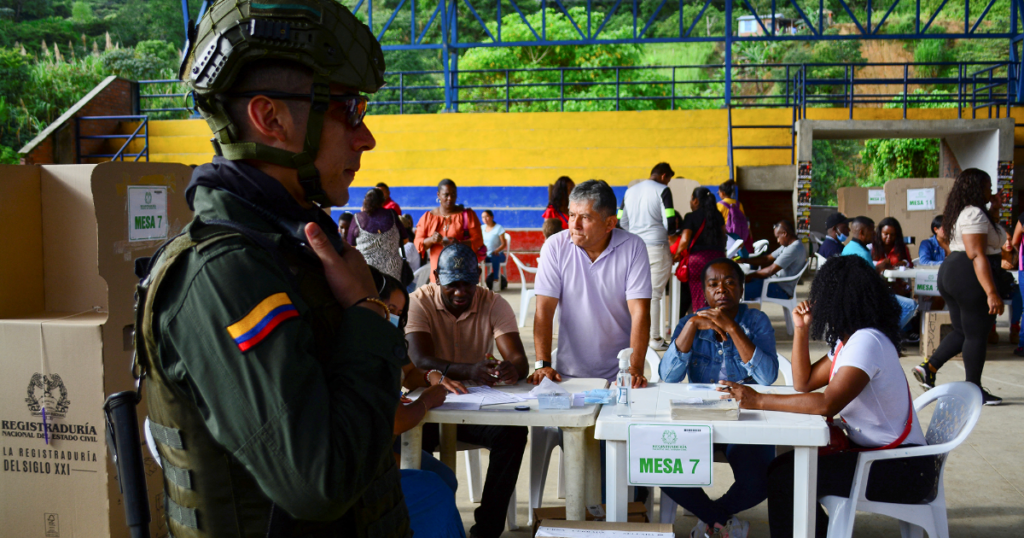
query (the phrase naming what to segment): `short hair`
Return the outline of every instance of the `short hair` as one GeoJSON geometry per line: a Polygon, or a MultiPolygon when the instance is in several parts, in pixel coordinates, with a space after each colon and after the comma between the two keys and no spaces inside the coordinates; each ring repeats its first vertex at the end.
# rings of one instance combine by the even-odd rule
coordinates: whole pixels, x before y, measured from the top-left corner
{"type": "Polygon", "coordinates": [[[450,179],[446,178],[441,180],[438,184],[438,190],[439,192],[441,188],[445,186],[453,187],[457,188],[457,187],[454,181],[450,179]]]}
{"type": "Polygon", "coordinates": [[[779,221],[778,220],[777,225],[783,228],[783,230],[791,236],[796,236],[795,228],[792,222],[787,219],[783,219],[779,221]]]}
{"type": "Polygon", "coordinates": [[[875,222],[870,218],[866,216],[858,216],[850,220],[851,226],[855,225],[863,227],[867,227],[874,228],[875,222]]]}
{"type": "MultiPolygon", "coordinates": [[[[313,82],[313,69],[294,61],[274,59],[249,62],[240,69],[238,76],[228,91],[214,97],[222,102],[228,117],[237,129],[240,138],[245,139],[250,133],[247,107],[252,98],[232,97],[231,94],[236,93],[269,90],[302,93],[309,92],[313,82]]],[[[292,114],[299,132],[304,133],[306,129],[307,113],[297,114],[297,110],[306,110],[298,107],[310,107],[310,102],[282,100],[292,114]]]]}
{"type": "Polygon", "coordinates": [[[652,176],[658,175],[657,176],[665,175],[674,176],[675,174],[671,167],[668,163],[664,162],[660,162],[653,167],[651,171],[652,176]]]}
{"type": "Polygon", "coordinates": [[[545,219],[542,228],[542,232],[545,238],[546,239],[555,234],[563,230],[562,221],[557,218],[549,218],[545,219]]]}
{"type": "Polygon", "coordinates": [[[569,202],[592,202],[594,210],[606,217],[614,215],[616,212],[617,202],[615,194],[611,187],[604,180],[591,179],[580,184],[575,187],[570,195],[569,202]]]}
{"type": "Polygon", "coordinates": [[[708,271],[711,266],[719,264],[727,264],[741,284],[745,278],[745,274],[739,264],[730,258],[722,257],[713,260],[707,263],[701,273],[701,279],[702,287],[706,280],[706,276],[708,271]]]}
{"type": "Polygon", "coordinates": [[[339,224],[342,222],[350,223],[353,220],[354,214],[350,212],[346,211],[341,214],[339,218],[339,224]]]}
{"type": "Polygon", "coordinates": [[[399,217],[400,222],[408,229],[413,229],[413,222],[412,217],[408,214],[404,214],[399,217]]]}
{"type": "Polygon", "coordinates": [[[941,228],[943,224],[943,215],[936,215],[931,222],[930,229],[934,235],[936,228],[941,228]]]}
{"type": "Polygon", "coordinates": [[[729,180],[719,185],[719,190],[723,196],[729,198],[733,198],[735,194],[736,186],[736,182],[733,180],[729,180]]]}
{"type": "Polygon", "coordinates": [[[378,182],[375,186],[375,187],[390,190],[388,185],[386,183],[382,182],[378,182]]]}

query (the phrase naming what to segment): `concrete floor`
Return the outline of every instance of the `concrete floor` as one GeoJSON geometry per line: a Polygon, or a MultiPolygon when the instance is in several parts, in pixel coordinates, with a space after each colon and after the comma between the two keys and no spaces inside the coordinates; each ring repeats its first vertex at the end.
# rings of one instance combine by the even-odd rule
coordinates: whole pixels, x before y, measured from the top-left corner
{"type": "MultiPolygon", "coordinates": [[[[1022,445],[1024,422],[1024,360],[1011,354],[1014,346],[1008,343],[1008,329],[1004,316],[1000,324],[1000,344],[989,346],[983,382],[989,391],[1005,399],[1002,406],[984,408],[980,419],[970,437],[949,456],[944,477],[950,537],[1024,537],[1024,464],[1018,450],[1022,445]]],[[[526,526],[529,494],[529,448],[527,448],[517,486],[517,515],[518,531],[504,531],[503,538],[520,538],[532,536],[532,529],[526,526]]],[[[855,522],[854,537],[899,536],[897,520],[871,514],[860,514],[855,522]]],[[[478,505],[470,502],[464,486],[467,482],[463,454],[458,455],[457,473],[460,484],[456,499],[467,532],[474,523],[473,512],[478,505]]],[[[761,504],[737,515],[751,523],[750,537],[769,537],[767,502],[761,504]]],[[[764,310],[774,322],[779,352],[786,356],[791,356],[791,337],[787,336],[781,307],[767,303],[764,310]]],[[[543,506],[565,506],[556,495],[558,448],[549,468],[543,506]]],[[[713,498],[721,496],[733,482],[729,464],[715,463],[715,485],[708,494],[713,498]]],[[[964,371],[961,361],[951,361],[938,374],[938,384],[964,380],[964,371]]],[[[532,326],[533,304],[531,300],[527,326],[520,330],[532,370],[534,355],[532,326]]],[[[675,525],[676,535],[687,536],[697,520],[692,516],[683,516],[679,510],[675,525]]],[[[923,360],[916,345],[910,345],[901,361],[906,372],[923,360]]],[[[501,293],[518,313],[520,299],[518,284],[501,293]]],[[[812,356],[823,356],[828,350],[824,343],[811,341],[812,356]]],[[[914,399],[924,390],[911,378],[910,388],[914,399]]],[[[655,497],[653,520],[658,521],[660,492],[655,497]]],[[[809,280],[798,288],[798,296],[807,297],[809,280]]],[[[927,410],[919,416],[923,424],[928,424],[932,412],[927,410]]],[[[488,451],[484,451],[481,460],[486,470],[488,451]]]]}

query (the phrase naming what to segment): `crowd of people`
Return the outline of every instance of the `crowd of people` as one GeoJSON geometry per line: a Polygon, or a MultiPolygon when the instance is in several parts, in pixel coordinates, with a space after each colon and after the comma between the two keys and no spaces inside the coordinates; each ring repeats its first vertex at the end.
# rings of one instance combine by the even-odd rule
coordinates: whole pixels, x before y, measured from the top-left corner
{"type": "MultiPolygon", "coordinates": [[[[310,0],[301,5],[217,1],[200,22],[185,52],[184,79],[215,136],[216,158],[197,168],[184,194],[195,219],[148,259],[137,260],[139,310],[135,366],[146,389],[149,426],[163,470],[166,533],[177,536],[247,536],[466,537],[456,500],[457,476],[431,454],[441,441],[437,425],[421,424],[426,414],[469,386],[589,377],[614,381],[619,373],[615,352],[631,347],[628,368],[633,389],[646,387],[645,356],[650,345],[665,351],[658,373],[667,383],[720,381],[742,407],[841,417],[850,446],[869,449],[925,444],[899,359],[910,315],[903,290],[879,276],[888,268],[911,265],[899,222],[887,218],[876,225],[867,217],[830,216],[828,236],[818,253],[828,259],[813,279],[809,299],[793,309],[792,396],[758,392],[749,385],[772,385],[779,375],[778,344],[769,317],[744,303],[762,295],[792,299],[809,254],[788,219],[774,223],[775,251],[755,257],[749,223],[735,182],[694,189],[686,215],[678,214],[668,185],[675,173],[667,163],[658,163],[619,200],[606,181],[560,178],[550,187],[535,287],[533,371],[512,308],[501,295],[479,285],[484,267],[496,283],[511,246],[494,214],[460,205],[454,180],[439,181],[436,206],[413,223],[382,182],[365,192],[359,212],[331,221],[322,207],[345,207],[362,154],[377,144],[364,119],[368,98],[384,85],[384,54],[372,31],[338,3],[310,0]],[[673,266],[690,293],[690,311],[664,340],[661,300],[673,266]],[[398,434],[423,426],[421,469],[399,469],[398,434]],[[297,55],[290,36],[325,44],[330,55],[297,55]],[[812,363],[809,339],[825,340],[831,351],[812,363]],[[286,18],[303,31],[265,39],[286,18]],[[416,287],[412,274],[428,270],[430,283],[416,287]],[[724,255],[729,251],[745,258],[749,271],[724,255]],[[221,50],[215,62],[203,55],[221,50]],[[414,401],[406,391],[422,390],[414,401]]],[[[1016,290],[1004,268],[1020,261],[1012,252],[1024,237],[1024,221],[1008,237],[989,212],[991,179],[973,168],[960,174],[919,263],[939,263],[939,288],[954,329],[912,376],[932,388],[942,365],[962,351],[968,381],[980,386],[993,319],[1016,290]]],[[[690,537],[746,537],[750,526],[736,514],[767,500],[771,536],[791,536],[794,458],[766,446],[720,445],[735,475],[734,484],[717,500],[698,488],[666,488],[664,493],[699,517],[690,537]]],[[[491,450],[483,492],[468,536],[490,538],[500,536],[528,441],[525,427],[458,425],[456,439],[491,450]]],[[[919,502],[935,489],[936,457],[891,459],[871,466],[868,499],[919,502]]],[[[818,495],[849,493],[857,453],[839,449],[818,458],[818,495]]],[[[819,509],[817,535],[823,537],[828,517],[819,509]]],[[[986,405],[1000,399],[982,389],[986,405]]]]}

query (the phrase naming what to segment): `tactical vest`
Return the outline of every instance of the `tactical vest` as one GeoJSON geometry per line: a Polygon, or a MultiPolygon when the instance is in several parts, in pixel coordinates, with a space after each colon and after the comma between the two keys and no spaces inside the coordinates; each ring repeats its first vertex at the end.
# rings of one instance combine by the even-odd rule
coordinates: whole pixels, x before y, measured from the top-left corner
{"type": "MultiPolygon", "coordinates": [[[[136,370],[148,380],[147,400],[151,430],[161,459],[164,478],[164,505],[167,527],[174,538],[331,537],[411,537],[407,508],[401,491],[399,470],[391,454],[382,454],[376,478],[341,519],[328,523],[295,521],[265,496],[253,476],[212,437],[192,400],[165,377],[161,368],[153,328],[155,299],[162,281],[177,261],[194,249],[197,254],[224,240],[253,237],[225,227],[205,225],[197,219],[159,250],[149,272],[138,287],[136,321],[136,370]]],[[[295,290],[311,308],[305,318],[314,333],[321,363],[327,361],[333,340],[332,328],[340,318],[342,309],[333,296],[320,267],[299,256],[280,251],[271,253],[279,260],[285,259],[294,278],[295,290]]]]}

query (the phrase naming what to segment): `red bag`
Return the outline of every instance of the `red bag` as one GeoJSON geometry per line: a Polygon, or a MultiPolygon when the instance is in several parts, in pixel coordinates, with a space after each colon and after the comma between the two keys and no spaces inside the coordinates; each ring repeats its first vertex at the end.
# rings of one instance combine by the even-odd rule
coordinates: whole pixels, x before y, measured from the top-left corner
{"type": "MultiPolygon", "coordinates": [[[[468,217],[469,208],[465,208],[463,211],[463,240],[470,241],[470,235],[468,231],[469,224],[468,217]]],[[[475,251],[479,262],[483,262],[486,257],[487,253],[486,245],[484,245],[475,251]]]]}
{"type": "MultiPolygon", "coordinates": [[[[819,447],[818,452],[819,456],[831,455],[847,451],[856,452],[864,452],[890,449],[900,446],[910,434],[913,421],[913,405],[908,384],[908,400],[910,400],[910,410],[904,430],[898,438],[885,446],[873,448],[851,448],[851,443],[845,431],[835,424],[831,416],[826,419],[829,431],[829,445],[819,447]]],[[[834,373],[839,353],[842,349],[843,344],[841,341],[833,357],[830,381],[834,373]]]]}
{"type": "MultiPolygon", "coordinates": [[[[682,256],[677,266],[676,273],[676,277],[682,282],[688,282],[688,268],[689,246],[694,244],[701,234],[706,223],[706,219],[699,228],[696,234],[692,239],[690,243],[683,251],[682,256]]],[[[676,245],[676,252],[681,248],[682,237],[681,236],[676,245]]]]}

